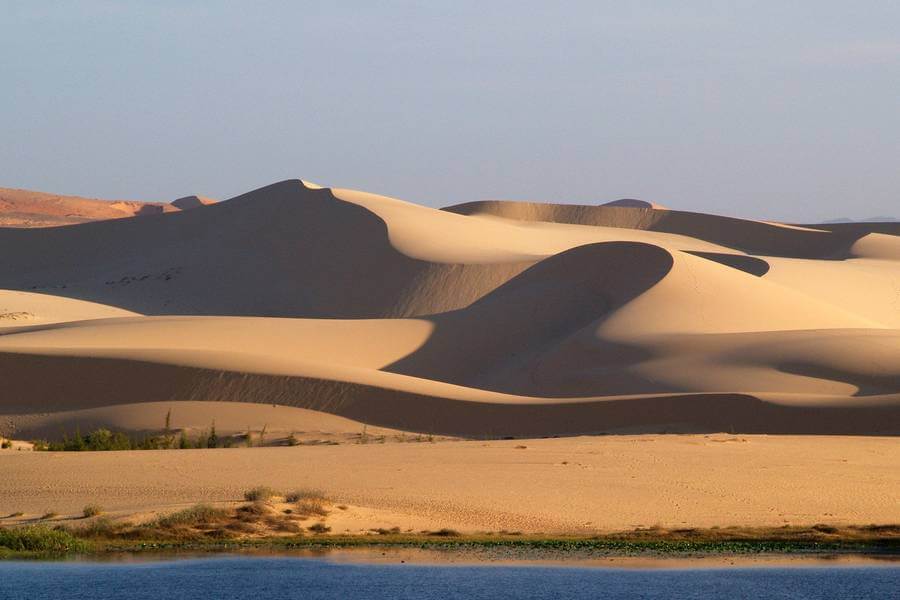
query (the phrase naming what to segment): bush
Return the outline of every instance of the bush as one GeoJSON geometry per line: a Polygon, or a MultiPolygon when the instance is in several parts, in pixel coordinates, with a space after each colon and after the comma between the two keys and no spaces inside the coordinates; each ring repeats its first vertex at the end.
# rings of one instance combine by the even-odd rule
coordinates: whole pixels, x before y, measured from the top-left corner
{"type": "Polygon", "coordinates": [[[100,515],[103,511],[102,507],[96,504],[88,504],[83,509],[83,518],[89,518],[100,515]]]}
{"type": "Polygon", "coordinates": [[[263,486],[259,486],[244,492],[244,498],[246,501],[255,502],[259,501],[264,502],[271,500],[273,497],[278,496],[278,492],[269,487],[263,486]]]}
{"type": "Polygon", "coordinates": [[[297,502],[295,513],[299,516],[326,516],[330,513],[326,508],[322,499],[311,498],[297,502]]]}
{"type": "Polygon", "coordinates": [[[132,446],[131,441],[123,432],[112,432],[109,430],[100,428],[86,436],[84,442],[86,450],[95,451],[130,450],[132,446]]]}
{"type": "Polygon", "coordinates": [[[13,551],[46,552],[64,552],[82,549],[84,544],[65,530],[54,529],[44,526],[32,526],[19,528],[0,529],[0,548],[6,548],[13,551]]]}
{"type": "Polygon", "coordinates": [[[82,527],[75,529],[72,533],[80,537],[112,537],[119,529],[113,521],[108,517],[103,516],[82,527]]]}
{"type": "Polygon", "coordinates": [[[272,509],[267,505],[261,502],[253,502],[252,504],[246,505],[237,509],[237,516],[238,520],[248,523],[257,523],[272,513],[272,509]]]}
{"type": "Polygon", "coordinates": [[[206,448],[214,448],[218,447],[219,439],[216,432],[215,421],[213,419],[211,426],[210,432],[208,437],[206,441],[206,448]]]}
{"type": "Polygon", "coordinates": [[[13,446],[11,440],[7,439],[3,439],[0,443],[0,449],[9,449],[13,446]]]}
{"type": "Polygon", "coordinates": [[[306,528],[311,532],[319,534],[323,534],[331,531],[331,528],[327,526],[324,523],[320,522],[306,528]]]}

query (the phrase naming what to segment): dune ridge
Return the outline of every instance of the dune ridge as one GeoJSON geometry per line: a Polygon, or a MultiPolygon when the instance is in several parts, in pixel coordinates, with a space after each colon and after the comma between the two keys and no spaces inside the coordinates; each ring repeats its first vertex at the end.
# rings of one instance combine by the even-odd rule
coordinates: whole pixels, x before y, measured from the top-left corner
{"type": "Polygon", "coordinates": [[[808,226],[753,221],[665,209],[652,203],[616,202],[598,207],[497,201],[468,203],[439,210],[365,192],[316,186],[296,179],[279,182],[203,208],[47,229],[0,229],[0,253],[16,259],[0,263],[0,369],[6,380],[0,403],[0,427],[15,428],[38,413],[67,413],[142,402],[232,401],[300,407],[389,428],[473,437],[568,435],[599,432],[726,431],[751,433],[900,434],[900,226],[858,223],[808,226]]]}

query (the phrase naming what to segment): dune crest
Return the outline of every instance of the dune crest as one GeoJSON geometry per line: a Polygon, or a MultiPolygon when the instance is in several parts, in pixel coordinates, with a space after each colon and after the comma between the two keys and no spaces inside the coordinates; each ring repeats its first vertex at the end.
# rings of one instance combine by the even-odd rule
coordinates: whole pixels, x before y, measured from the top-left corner
{"type": "Polygon", "coordinates": [[[593,206],[494,201],[468,203],[438,210],[388,197],[290,179],[220,202],[189,196],[142,218],[98,221],[62,228],[0,229],[0,253],[17,259],[0,263],[0,368],[6,377],[0,423],[24,423],[36,413],[71,414],[129,403],[237,401],[300,407],[384,427],[464,436],[553,435],[625,431],[707,431],[875,434],[900,434],[900,228],[887,222],[802,226],[685,212],[631,199],[593,206]]]}
{"type": "Polygon", "coordinates": [[[217,201],[207,197],[192,195],[179,198],[169,203],[180,210],[187,210],[213,204],[217,201]]]}

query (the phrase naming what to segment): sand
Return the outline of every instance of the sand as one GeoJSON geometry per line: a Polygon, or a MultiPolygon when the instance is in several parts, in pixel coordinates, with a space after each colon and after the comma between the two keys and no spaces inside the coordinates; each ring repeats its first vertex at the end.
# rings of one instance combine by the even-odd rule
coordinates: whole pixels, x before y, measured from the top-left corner
{"type": "Polygon", "coordinates": [[[189,196],[177,199],[170,203],[127,200],[104,200],[46,193],[19,189],[0,188],[0,227],[32,228],[61,226],[92,221],[158,214],[190,209],[214,203],[212,199],[196,196],[189,196]]]}
{"type": "Polygon", "coordinates": [[[775,526],[785,525],[895,523],[900,521],[898,449],[894,438],[712,435],[646,435],[498,441],[460,441],[268,448],[77,453],[0,452],[0,516],[24,510],[26,520],[54,510],[63,517],[79,513],[85,504],[99,502],[112,515],[149,514],[198,502],[240,501],[243,491],[259,484],[284,489],[319,488],[349,510],[336,510],[326,520],[336,534],[380,527],[420,530],[448,527],[464,532],[503,530],[548,533],[585,533],[646,527],[775,526]]]}
{"type": "Polygon", "coordinates": [[[299,485],[307,475],[361,511],[412,511],[408,517],[463,528],[565,529],[646,526],[659,522],[692,526],[817,521],[897,521],[898,480],[885,469],[899,458],[900,384],[900,223],[785,224],[679,211],[646,201],[626,200],[591,206],[501,201],[470,202],[439,210],[388,197],[340,188],[326,188],[294,179],[273,184],[220,203],[192,195],[164,205],[93,201],[21,191],[0,190],[0,231],[0,434],[23,441],[103,426],[139,435],[159,433],[165,410],[180,416],[175,429],[197,436],[214,420],[228,436],[266,428],[273,442],[295,433],[301,441],[340,446],[73,456],[16,453],[2,455],[10,511],[56,503],[66,511],[98,493],[123,510],[165,506],[208,498],[224,500],[248,484],[299,485]],[[528,453],[507,442],[398,443],[421,434],[469,439],[527,438],[528,453]],[[192,473],[198,486],[170,484],[155,469],[192,473]],[[364,428],[386,443],[354,447],[364,428]],[[719,431],[750,441],[723,443],[702,437],[719,431]],[[23,206],[47,219],[22,220],[23,206]],[[622,437],[535,439],[599,434],[622,437]],[[575,470],[569,452],[590,466],[575,470]],[[863,466],[845,473],[844,459],[863,466]],[[307,467],[287,467],[299,456],[307,467]]]}
{"type": "Polygon", "coordinates": [[[900,427],[900,224],[848,224],[827,229],[682,212],[634,202],[581,206],[492,201],[437,210],[387,197],[288,180],[200,209],[42,229],[0,229],[0,252],[15,259],[0,264],[0,365],[7,376],[0,411],[14,427],[20,413],[75,410],[146,401],[244,401],[308,408],[383,427],[456,436],[532,436],[594,433],[730,431],[748,433],[897,434],[900,427]]]}

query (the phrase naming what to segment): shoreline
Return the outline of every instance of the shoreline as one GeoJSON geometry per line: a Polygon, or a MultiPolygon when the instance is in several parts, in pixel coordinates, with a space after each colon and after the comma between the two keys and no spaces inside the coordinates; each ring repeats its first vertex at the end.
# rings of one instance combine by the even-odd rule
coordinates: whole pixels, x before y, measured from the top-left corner
{"type": "Polygon", "coordinates": [[[43,535],[57,531],[60,539],[54,548],[26,549],[28,542],[18,548],[5,546],[0,535],[0,560],[103,560],[207,557],[212,556],[270,556],[329,557],[356,562],[372,562],[503,563],[566,563],[672,561],[695,565],[698,561],[720,564],[810,561],[815,562],[900,562],[900,526],[880,527],[885,532],[867,537],[854,537],[848,533],[817,537],[812,529],[784,532],[780,537],[767,529],[758,531],[744,530],[730,540],[717,537],[722,530],[695,531],[689,537],[673,532],[624,532],[602,536],[572,536],[485,534],[398,534],[269,536],[233,539],[163,539],[135,535],[134,529],[93,536],[88,530],[28,526],[4,530],[32,531],[43,535]]]}

